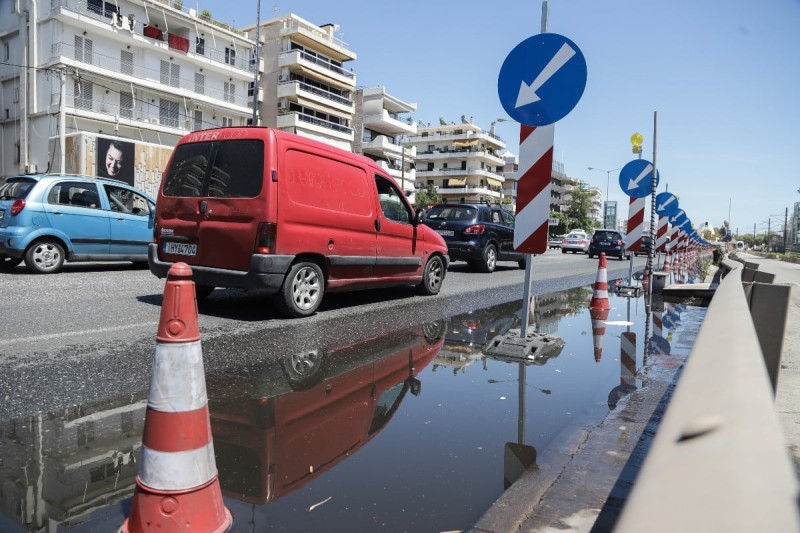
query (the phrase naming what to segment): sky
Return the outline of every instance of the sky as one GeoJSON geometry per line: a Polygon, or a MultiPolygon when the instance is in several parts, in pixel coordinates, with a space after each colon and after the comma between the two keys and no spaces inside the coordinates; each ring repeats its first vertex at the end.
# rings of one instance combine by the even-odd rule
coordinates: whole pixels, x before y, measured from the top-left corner
{"type": "MultiPolygon", "coordinates": [[[[688,0],[624,2],[617,0],[549,0],[548,31],[571,38],[584,55],[588,71],[585,91],[575,108],[555,125],[554,158],[563,162],[566,174],[600,189],[618,203],[619,218],[627,218],[628,198],[619,186],[619,168],[635,158],[629,138],[638,131],[644,138],[642,158],[655,161],[660,175],[659,191],[673,192],[695,227],[707,221],[716,227],[728,220],[737,233],[765,233],[767,226],[783,228],[785,210],[800,200],[800,99],[800,0],[688,0]]],[[[516,45],[541,31],[542,1],[406,0],[399,2],[374,2],[318,0],[262,0],[261,21],[291,12],[317,25],[329,23],[340,25],[338,35],[359,57],[346,66],[354,68],[358,87],[384,86],[389,94],[418,106],[413,119],[436,125],[440,117],[457,124],[463,114],[485,130],[498,118],[510,119],[497,125],[497,132],[517,155],[519,128],[502,108],[496,84],[502,63],[516,45]]],[[[239,27],[256,23],[257,0],[208,0],[184,4],[210,11],[214,19],[239,27]]]]}

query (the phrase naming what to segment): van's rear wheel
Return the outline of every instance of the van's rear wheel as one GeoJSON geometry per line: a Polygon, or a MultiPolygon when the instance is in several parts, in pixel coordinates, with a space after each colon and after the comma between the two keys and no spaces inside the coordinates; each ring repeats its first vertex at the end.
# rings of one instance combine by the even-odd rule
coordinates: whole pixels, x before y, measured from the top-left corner
{"type": "Polygon", "coordinates": [[[321,269],[315,263],[301,262],[292,266],[284,281],[281,289],[276,298],[276,303],[282,312],[293,317],[304,317],[313,314],[319,306],[323,297],[324,289],[324,279],[321,269]]]}
{"type": "Polygon", "coordinates": [[[445,276],[445,268],[442,258],[437,255],[433,255],[428,261],[423,272],[423,280],[418,286],[418,290],[421,294],[428,295],[434,295],[439,293],[445,276]]]}

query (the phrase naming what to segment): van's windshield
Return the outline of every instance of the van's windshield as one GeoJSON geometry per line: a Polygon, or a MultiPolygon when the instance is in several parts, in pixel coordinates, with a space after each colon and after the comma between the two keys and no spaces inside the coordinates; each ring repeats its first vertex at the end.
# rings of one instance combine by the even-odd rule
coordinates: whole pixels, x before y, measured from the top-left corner
{"type": "Polygon", "coordinates": [[[263,141],[256,139],[184,144],[176,149],[164,183],[163,192],[165,196],[186,197],[255,197],[260,194],[263,181],[264,149],[263,141]]]}

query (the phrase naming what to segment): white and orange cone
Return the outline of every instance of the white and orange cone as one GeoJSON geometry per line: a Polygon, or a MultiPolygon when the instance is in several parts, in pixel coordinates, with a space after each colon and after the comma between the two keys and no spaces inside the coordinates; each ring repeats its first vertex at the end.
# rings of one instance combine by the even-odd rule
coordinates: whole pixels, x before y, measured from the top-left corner
{"type": "Polygon", "coordinates": [[[130,514],[122,526],[122,533],[135,533],[147,531],[221,533],[228,530],[232,522],[232,516],[224,506],[215,462],[208,407],[194,284],[190,267],[184,263],[176,263],[170,268],[165,286],[153,365],[153,370],[144,427],[141,460],[130,514]]]}
{"type": "Polygon", "coordinates": [[[593,295],[589,305],[589,309],[610,309],[608,293],[607,270],[607,264],[605,252],[601,252],[600,255],[596,281],[593,287],[593,295]]]}
{"type": "Polygon", "coordinates": [[[610,311],[609,309],[592,309],[590,311],[590,315],[592,322],[593,343],[594,351],[594,356],[595,362],[600,363],[602,356],[603,345],[603,340],[606,330],[606,326],[605,322],[608,318],[610,311]]]}

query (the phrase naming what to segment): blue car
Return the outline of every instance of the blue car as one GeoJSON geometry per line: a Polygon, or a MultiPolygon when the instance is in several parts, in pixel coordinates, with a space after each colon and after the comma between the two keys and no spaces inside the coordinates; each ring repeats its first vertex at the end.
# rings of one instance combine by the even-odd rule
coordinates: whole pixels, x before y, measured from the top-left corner
{"type": "Polygon", "coordinates": [[[73,175],[24,175],[10,178],[0,186],[0,270],[9,270],[23,262],[34,273],[53,273],[61,271],[64,261],[129,261],[147,265],[147,246],[153,239],[155,199],[122,181],[73,175]]]}

